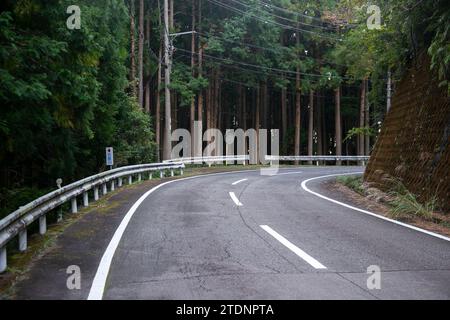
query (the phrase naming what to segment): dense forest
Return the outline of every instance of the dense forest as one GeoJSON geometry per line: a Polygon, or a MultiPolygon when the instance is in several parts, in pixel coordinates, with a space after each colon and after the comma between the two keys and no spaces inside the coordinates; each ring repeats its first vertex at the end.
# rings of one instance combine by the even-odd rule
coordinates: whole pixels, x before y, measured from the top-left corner
{"type": "Polygon", "coordinates": [[[204,129],[264,128],[281,130],[281,155],[369,155],[387,111],[397,82],[422,51],[431,56],[433,73],[448,88],[450,52],[449,33],[450,9],[446,0],[400,0],[396,1],[328,0],[318,1],[300,0],[78,0],[75,4],[81,8],[81,29],[68,29],[66,22],[70,15],[66,10],[73,2],[61,0],[3,0],[0,6],[0,208],[7,211],[15,208],[17,204],[55,186],[55,180],[60,177],[67,183],[105,169],[105,147],[115,147],[116,166],[156,161],[169,157],[170,144],[166,142],[168,133],[177,128],[193,129],[193,120],[202,121],[204,129]],[[368,29],[368,20],[376,14],[380,7],[381,24],[368,29]]]}

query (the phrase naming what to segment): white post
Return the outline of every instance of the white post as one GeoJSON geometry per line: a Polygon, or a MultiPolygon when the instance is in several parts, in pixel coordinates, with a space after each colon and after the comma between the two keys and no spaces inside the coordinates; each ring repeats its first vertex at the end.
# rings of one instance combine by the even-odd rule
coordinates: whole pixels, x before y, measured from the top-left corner
{"type": "Polygon", "coordinates": [[[121,176],[118,180],[118,187],[122,187],[123,181],[122,177],[121,176]]]}
{"type": "Polygon", "coordinates": [[[47,231],[46,215],[45,214],[39,217],[39,231],[40,235],[44,235],[47,231]]]}
{"type": "Polygon", "coordinates": [[[164,176],[164,172],[162,171],[160,171],[160,178],[162,179],[164,176]]]}
{"type": "Polygon", "coordinates": [[[140,172],[138,175],[138,182],[141,182],[142,180],[142,175],[140,172]]]}
{"type": "Polygon", "coordinates": [[[95,186],[94,189],[94,200],[97,201],[99,200],[99,190],[98,186],[95,186]]]}
{"type": "Polygon", "coordinates": [[[25,229],[19,232],[19,251],[22,252],[26,251],[27,247],[27,232],[26,227],[25,229]]]}
{"type": "Polygon", "coordinates": [[[115,180],[112,180],[111,183],[111,191],[114,191],[115,189],[115,180]]]}
{"type": "Polygon", "coordinates": [[[108,191],[107,190],[107,185],[105,182],[102,186],[102,194],[105,195],[106,195],[108,191]]]}
{"type": "Polygon", "coordinates": [[[132,179],[133,179],[131,175],[128,177],[128,184],[131,185],[132,183],[132,179]]]}
{"type": "Polygon", "coordinates": [[[2,273],[6,271],[7,267],[7,257],[6,246],[0,248],[0,273],[2,273]]]}
{"type": "Polygon", "coordinates": [[[74,197],[71,201],[71,205],[72,213],[74,214],[78,212],[77,205],[77,199],[75,198],[74,197]]]}
{"type": "Polygon", "coordinates": [[[171,169],[171,177],[174,177],[174,171],[175,170],[171,169]]]}
{"type": "Polygon", "coordinates": [[[183,168],[180,168],[180,175],[184,175],[184,171],[183,168]]]}
{"type": "Polygon", "coordinates": [[[149,180],[152,180],[153,178],[153,174],[151,173],[149,173],[149,180]]]}
{"type": "Polygon", "coordinates": [[[87,191],[83,193],[83,205],[84,207],[88,207],[89,205],[89,198],[88,193],[87,191]]]}

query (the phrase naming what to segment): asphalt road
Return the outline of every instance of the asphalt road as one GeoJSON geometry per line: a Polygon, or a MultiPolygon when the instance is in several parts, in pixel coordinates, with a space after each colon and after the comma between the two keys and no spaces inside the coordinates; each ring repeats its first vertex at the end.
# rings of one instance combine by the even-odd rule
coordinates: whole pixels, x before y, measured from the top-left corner
{"type": "MultiPolygon", "coordinates": [[[[450,299],[450,242],[327,201],[305,191],[300,183],[309,178],[338,173],[362,171],[362,168],[300,168],[280,171],[280,176],[262,176],[257,172],[245,172],[207,176],[175,182],[161,187],[149,195],[136,210],[125,230],[114,253],[104,289],[103,299],[340,299],[450,299]],[[380,289],[368,289],[368,266],[380,266],[380,289]]],[[[323,188],[323,179],[307,183],[310,189],[320,193],[323,188]]]]}

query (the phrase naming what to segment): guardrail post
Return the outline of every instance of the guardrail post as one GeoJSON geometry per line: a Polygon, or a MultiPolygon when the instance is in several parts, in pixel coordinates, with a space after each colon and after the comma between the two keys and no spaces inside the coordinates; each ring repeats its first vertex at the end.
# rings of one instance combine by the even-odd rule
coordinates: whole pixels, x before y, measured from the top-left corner
{"type": "Polygon", "coordinates": [[[175,170],[171,169],[171,177],[174,177],[174,171],[175,170]]]}
{"type": "Polygon", "coordinates": [[[133,177],[130,175],[128,178],[128,184],[131,185],[132,183],[133,177]]]}
{"type": "Polygon", "coordinates": [[[71,202],[71,209],[73,214],[74,214],[78,212],[77,205],[77,201],[76,197],[72,199],[71,202]]]}
{"type": "Polygon", "coordinates": [[[83,193],[83,205],[84,207],[88,207],[89,205],[89,196],[87,191],[83,193]]]}
{"type": "Polygon", "coordinates": [[[45,214],[39,217],[39,231],[40,235],[44,235],[47,231],[46,215],[45,214]]]}
{"type": "Polygon", "coordinates": [[[3,273],[7,268],[7,257],[6,246],[5,246],[1,248],[0,249],[0,273],[3,273]]]}
{"type": "Polygon", "coordinates": [[[123,178],[121,176],[118,180],[118,187],[122,187],[123,182],[123,178]]]}
{"type": "Polygon", "coordinates": [[[25,226],[25,229],[19,232],[19,251],[22,252],[26,251],[27,249],[27,230],[25,226]]]}
{"type": "Polygon", "coordinates": [[[106,195],[108,191],[107,190],[107,185],[105,182],[102,186],[102,194],[105,195],[106,195]]]}
{"type": "Polygon", "coordinates": [[[111,191],[114,191],[115,189],[115,180],[112,180],[111,183],[111,191]]]}
{"type": "Polygon", "coordinates": [[[164,176],[164,173],[161,169],[160,174],[160,175],[161,180],[164,176]]]}
{"type": "Polygon", "coordinates": [[[183,168],[180,168],[180,175],[184,175],[184,171],[183,168]]]}
{"type": "Polygon", "coordinates": [[[94,200],[97,201],[99,200],[99,190],[98,186],[95,186],[94,189],[94,200]]]}
{"type": "Polygon", "coordinates": [[[153,179],[153,175],[150,171],[149,176],[149,180],[152,180],[153,179]]]}
{"type": "Polygon", "coordinates": [[[0,249],[0,273],[5,272],[8,265],[6,261],[6,246],[5,246],[1,248],[0,249]]]}
{"type": "Polygon", "coordinates": [[[142,180],[142,175],[140,172],[138,175],[138,182],[141,182],[142,180]]]}

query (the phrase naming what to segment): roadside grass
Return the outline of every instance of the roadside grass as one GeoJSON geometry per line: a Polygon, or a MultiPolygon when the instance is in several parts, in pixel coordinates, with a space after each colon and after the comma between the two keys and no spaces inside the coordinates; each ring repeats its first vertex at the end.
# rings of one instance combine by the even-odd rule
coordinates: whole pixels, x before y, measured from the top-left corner
{"type": "Polygon", "coordinates": [[[389,203],[391,207],[391,213],[394,217],[399,218],[406,216],[415,216],[431,221],[433,220],[433,214],[437,208],[437,201],[435,197],[429,200],[424,203],[420,203],[415,195],[408,191],[402,194],[403,193],[392,192],[393,200],[389,203]]]}
{"type": "Polygon", "coordinates": [[[362,176],[339,176],[336,181],[348,187],[358,193],[362,195],[364,195],[363,180],[362,176]]]}
{"type": "MultiPolygon", "coordinates": [[[[421,203],[418,199],[418,197],[407,189],[401,181],[396,180],[392,182],[392,188],[386,192],[387,197],[385,197],[386,201],[383,201],[388,207],[391,216],[396,219],[410,219],[415,217],[430,221],[435,222],[448,227],[448,222],[436,219],[435,214],[438,209],[437,200],[435,196],[431,197],[428,201],[421,203]]],[[[337,182],[344,185],[363,196],[367,196],[367,190],[364,184],[363,178],[360,176],[343,176],[336,178],[337,182]]]]}

